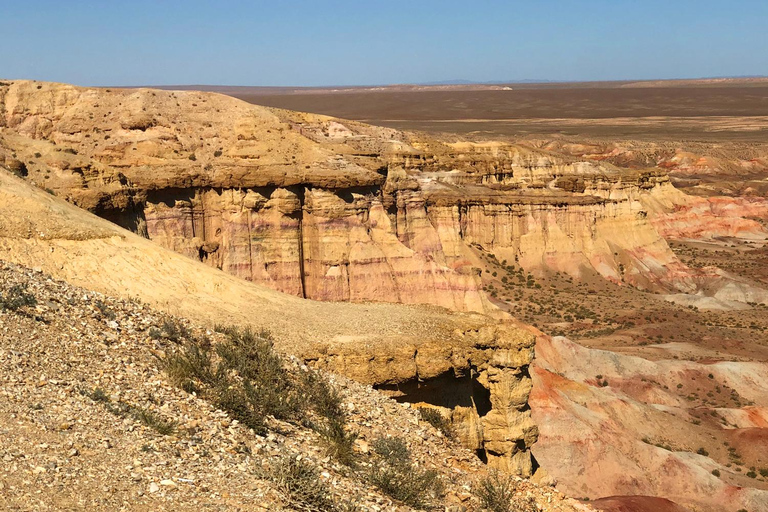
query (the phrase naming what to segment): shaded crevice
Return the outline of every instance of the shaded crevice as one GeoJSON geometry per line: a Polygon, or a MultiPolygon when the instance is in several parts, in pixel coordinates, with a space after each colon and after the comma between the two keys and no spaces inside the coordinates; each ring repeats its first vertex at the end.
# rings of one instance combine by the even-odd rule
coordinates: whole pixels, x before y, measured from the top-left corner
{"type": "Polygon", "coordinates": [[[298,212],[296,212],[298,236],[298,254],[299,274],[301,289],[301,298],[307,298],[306,276],[305,263],[305,255],[304,245],[305,241],[303,229],[305,210],[305,195],[306,189],[303,187],[292,187],[288,189],[295,193],[299,201],[299,207],[298,212]]]}
{"type": "Polygon", "coordinates": [[[472,379],[472,399],[479,417],[481,418],[487,415],[492,408],[490,397],[490,391],[481,384],[479,383],[477,379],[472,379]]]}
{"type": "Polygon", "coordinates": [[[395,400],[401,403],[423,403],[453,409],[457,407],[473,407],[473,379],[469,376],[457,377],[452,370],[437,377],[421,381],[415,378],[398,384],[386,384],[374,385],[375,389],[390,392],[395,400]]]}

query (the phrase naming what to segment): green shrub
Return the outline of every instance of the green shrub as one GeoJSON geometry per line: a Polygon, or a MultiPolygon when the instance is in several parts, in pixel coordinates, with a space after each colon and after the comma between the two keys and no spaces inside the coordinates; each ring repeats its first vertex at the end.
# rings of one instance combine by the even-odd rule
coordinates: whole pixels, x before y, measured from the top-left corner
{"type": "Polygon", "coordinates": [[[512,499],[515,493],[515,487],[512,481],[507,477],[500,476],[498,472],[494,471],[479,481],[472,489],[473,494],[480,500],[481,508],[486,509],[492,512],[510,512],[512,499]]]}
{"type": "Polygon", "coordinates": [[[448,438],[453,438],[454,434],[451,427],[450,421],[437,410],[432,408],[419,408],[418,410],[421,418],[443,434],[448,438]]]}
{"type": "Polygon", "coordinates": [[[327,484],[321,479],[319,470],[306,459],[292,455],[285,455],[278,458],[271,463],[265,477],[274,484],[277,489],[285,498],[293,509],[311,512],[340,512],[355,510],[351,504],[343,502],[337,502],[333,497],[327,484]]]}
{"type": "Polygon", "coordinates": [[[517,489],[516,483],[508,476],[503,475],[496,471],[492,471],[485,477],[480,480],[472,489],[473,494],[480,500],[481,508],[494,512],[536,512],[539,511],[533,498],[515,497],[517,489]]]}
{"type": "Polygon", "coordinates": [[[711,471],[712,475],[719,478],[721,475],[720,471],[717,469],[715,469],[711,471]]]}
{"type": "MultiPolygon", "coordinates": [[[[192,334],[188,328],[179,321],[172,318],[166,318],[164,321],[159,332],[159,336],[175,343],[180,343],[184,339],[189,339],[192,334]]],[[[150,334],[152,336],[152,328],[150,334]]]]}
{"type": "Polygon", "coordinates": [[[151,428],[162,435],[169,435],[175,432],[176,428],[176,422],[168,420],[164,420],[161,416],[147,409],[140,407],[121,401],[113,403],[108,394],[102,388],[96,388],[92,391],[88,391],[84,389],[79,390],[81,395],[86,396],[95,402],[100,403],[105,407],[107,411],[121,418],[131,417],[137,421],[151,428]]]}
{"type": "Polygon", "coordinates": [[[116,315],[105,303],[98,299],[95,303],[96,308],[98,309],[103,317],[109,320],[116,320],[116,315]]]}
{"type": "Polygon", "coordinates": [[[413,464],[410,451],[400,437],[377,439],[372,445],[377,461],[372,465],[369,476],[370,482],[390,497],[414,508],[424,508],[444,490],[437,471],[420,469],[413,464]]]}
{"type": "Polygon", "coordinates": [[[159,415],[147,409],[136,407],[132,407],[132,416],[141,423],[162,435],[169,435],[175,432],[176,428],[176,422],[165,420],[159,415]]]}
{"type": "Polygon", "coordinates": [[[355,462],[354,443],[358,437],[356,433],[350,432],[346,429],[346,413],[343,408],[340,395],[331,387],[329,383],[316,372],[308,371],[301,376],[301,385],[302,393],[305,398],[304,409],[311,409],[325,421],[318,425],[311,425],[323,438],[327,445],[328,454],[347,466],[354,466],[355,462]]]}
{"type": "Polygon", "coordinates": [[[14,285],[4,294],[0,294],[0,310],[16,311],[24,307],[34,307],[38,302],[34,296],[27,292],[27,287],[22,285],[14,285]]]}
{"type": "Polygon", "coordinates": [[[285,368],[281,357],[274,349],[272,337],[267,331],[256,333],[249,329],[244,330],[216,325],[216,331],[226,335],[226,340],[212,348],[209,339],[188,337],[187,341],[161,361],[164,370],[173,383],[188,392],[196,392],[245,426],[260,434],[267,433],[265,419],[269,416],[288,421],[301,421],[318,432],[327,444],[328,453],[344,464],[354,466],[354,445],[357,435],[346,430],[346,415],[339,395],[324,378],[314,371],[300,371],[292,373],[285,368]]]}

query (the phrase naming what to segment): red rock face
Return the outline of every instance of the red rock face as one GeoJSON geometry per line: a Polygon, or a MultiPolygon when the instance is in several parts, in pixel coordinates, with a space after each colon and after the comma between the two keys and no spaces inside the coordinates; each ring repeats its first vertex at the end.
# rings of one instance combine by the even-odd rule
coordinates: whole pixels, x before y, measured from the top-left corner
{"type": "Polygon", "coordinates": [[[595,509],[607,512],[689,512],[690,509],[685,508],[666,499],[647,496],[621,496],[603,498],[589,502],[595,509]]]}
{"type": "Polygon", "coordinates": [[[582,347],[563,338],[541,337],[537,340],[535,367],[532,372],[533,388],[529,400],[534,420],[540,429],[539,439],[532,449],[536,459],[558,483],[558,487],[571,495],[595,498],[613,497],[603,502],[607,510],[657,510],[672,506],[667,500],[692,510],[713,511],[746,509],[763,510],[768,502],[768,487],[738,471],[729,463],[728,446],[742,457],[757,461],[765,442],[765,429],[757,427],[764,419],[767,403],[768,364],[762,363],[743,363],[727,362],[708,364],[677,360],[653,361],[582,347]],[[719,421],[692,423],[687,399],[673,392],[679,384],[711,382],[728,384],[755,403],[751,408],[715,411],[726,415],[726,424],[719,421]],[[609,385],[598,385],[596,374],[609,385]],[[644,496],[665,498],[658,502],[644,496]]]}

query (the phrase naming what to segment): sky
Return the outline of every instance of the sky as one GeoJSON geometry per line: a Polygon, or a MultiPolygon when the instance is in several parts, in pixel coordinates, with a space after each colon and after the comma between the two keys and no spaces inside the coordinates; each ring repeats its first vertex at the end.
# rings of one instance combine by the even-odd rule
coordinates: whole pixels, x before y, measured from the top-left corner
{"type": "Polygon", "coordinates": [[[96,86],[185,84],[285,86],[362,85],[435,82],[452,80],[491,81],[543,80],[570,81],[685,78],[768,75],[768,0],[588,0],[467,1],[439,0],[272,1],[24,0],[0,0],[0,78],[31,79],[96,86]]]}

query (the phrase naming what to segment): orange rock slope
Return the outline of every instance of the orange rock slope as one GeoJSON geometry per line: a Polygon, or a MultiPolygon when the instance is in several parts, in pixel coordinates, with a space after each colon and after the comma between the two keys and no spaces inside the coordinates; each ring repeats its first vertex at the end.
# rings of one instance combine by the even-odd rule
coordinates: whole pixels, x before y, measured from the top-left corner
{"type": "MultiPolygon", "coordinates": [[[[768,467],[768,435],[765,427],[768,414],[768,364],[760,362],[721,362],[709,364],[699,362],[671,360],[656,361],[582,347],[564,338],[542,336],[537,341],[535,367],[532,372],[534,386],[529,401],[536,422],[540,429],[540,437],[533,450],[537,460],[557,482],[558,488],[575,496],[598,497],[625,495],[612,500],[618,504],[633,495],[661,497],[694,510],[711,512],[743,509],[755,511],[768,509],[768,485],[756,471],[768,467]],[[695,397],[709,390],[751,406],[714,408],[702,405],[695,397]],[[741,466],[757,468],[752,475],[741,466]]],[[[657,510],[651,503],[637,498],[636,510],[657,510]]]]}

